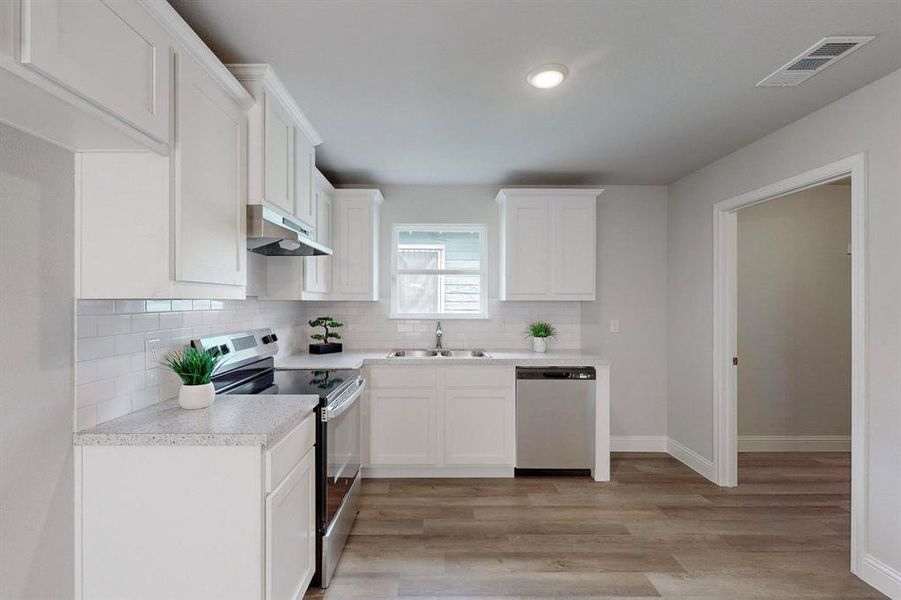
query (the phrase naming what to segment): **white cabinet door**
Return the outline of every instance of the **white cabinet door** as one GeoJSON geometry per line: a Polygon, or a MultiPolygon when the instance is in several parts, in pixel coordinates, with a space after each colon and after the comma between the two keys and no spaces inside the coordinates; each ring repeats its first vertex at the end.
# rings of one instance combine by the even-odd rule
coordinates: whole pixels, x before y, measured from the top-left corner
{"type": "Polygon", "coordinates": [[[162,27],[135,1],[106,2],[99,0],[22,0],[21,60],[23,64],[159,141],[165,143],[169,138],[169,114],[170,66],[168,60],[168,39],[162,27]]]}
{"type": "Polygon", "coordinates": [[[316,228],[317,222],[314,174],[315,170],[315,147],[300,129],[296,129],[294,141],[295,171],[295,200],[293,214],[309,227],[316,228]]]}
{"type": "Polygon", "coordinates": [[[552,293],[556,299],[591,300],[595,299],[596,253],[596,200],[592,198],[562,198],[551,203],[552,259],[551,267],[553,284],[552,293]]]}
{"type": "Polygon", "coordinates": [[[332,200],[332,248],[334,252],[332,260],[332,292],[329,299],[352,301],[378,301],[378,222],[381,194],[376,190],[336,190],[332,200]]]}
{"type": "Polygon", "coordinates": [[[263,100],[265,104],[264,111],[265,118],[264,131],[264,199],[289,214],[293,216],[295,207],[295,138],[296,134],[292,119],[281,104],[270,93],[265,93],[263,100]]]}
{"type": "Polygon", "coordinates": [[[297,464],[281,483],[267,497],[265,502],[266,542],[266,575],[265,596],[267,600],[297,600],[303,597],[315,571],[315,543],[316,539],[315,518],[315,448],[312,448],[297,464]]]}
{"type": "Polygon", "coordinates": [[[515,422],[514,395],[511,387],[507,389],[461,390],[448,389],[445,395],[445,465],[485,465],[510,466],[514,465],[515,422]]]}
{"type": "MultiPolygon", "coordinates": [[[[326,294],[330,292],[331,270],[331,256],[318,256],[316,257],[309,257],[305,259],[304,284],[304,291],[317,294],[326,294]]],[[[316,232],[318,242],[331,248],[331,216],[332,206],[331,197],[327,191],[321,189],[316,192],[317,214],[316,232]]]]}
{"type": "Polygon", "coordinates": [[[550,221],[547,197],[531,197],[508,201],[504,207],[505,231],[504,263],[505,267],[505,299],[511,300],[522,299],[532,299],[549,293],[549,277],[550,221]]]}
{"type": "Polygon", "coordinates": [[[176,279],[180,281],[244,285],[246,280],[245,197],[245,154],[246,116],[218,83],[188,54],[180,54],[176,56],[177,82],[177,117],[175,131],[175,249],[176,279]]]}
{"type": "Polygon", "coordinates": [[[434,388],[413,390],[398,389],[384,390],[371,389],[369,399],[370,439],[370,465],[437,465],[439,456],[437,438],[437,392],[434,388]]]}

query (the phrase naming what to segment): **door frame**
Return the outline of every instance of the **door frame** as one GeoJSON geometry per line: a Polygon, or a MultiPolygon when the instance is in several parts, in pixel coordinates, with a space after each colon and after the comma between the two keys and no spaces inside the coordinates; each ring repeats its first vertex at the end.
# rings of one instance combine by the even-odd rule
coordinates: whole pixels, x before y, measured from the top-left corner
{"type": "Polygon", "coordinates": [[[851,176],[851,230],[852,346],[851,393],[852,415],[851,572],[858,573],[862,570],[866,547],[867,511],[867,471],[869,447],[867,437],[867,270],[866,266],[867,202],[866,154],[860,153],[798,175],[717,203],[713,207],[714,263],[713,334],[714,435],[713,456],[716,483],[723,487],[737,486],[737,379],[733,358],[737,355],[737,213],[740,209],[847,177],[851,176]]]}

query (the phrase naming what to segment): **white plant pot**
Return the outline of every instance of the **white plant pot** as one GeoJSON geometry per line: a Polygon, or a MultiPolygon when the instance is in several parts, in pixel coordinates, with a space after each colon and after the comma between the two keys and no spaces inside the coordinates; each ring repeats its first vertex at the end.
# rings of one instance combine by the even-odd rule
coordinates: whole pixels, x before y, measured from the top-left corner
{"type": "Polygon", "coordinates": [[[197,385],[182,385],[179,391],[179,405],[185,409],[199,409],[209,407],[215,399],[215,389],[212,383],[197,385]]]}
{"type": "Polygon", "coordinates": [[[532,337],[533,345],[533,352],[540,353],[545,353],[547,350],[547,342],[546,338],[532,337]]]}

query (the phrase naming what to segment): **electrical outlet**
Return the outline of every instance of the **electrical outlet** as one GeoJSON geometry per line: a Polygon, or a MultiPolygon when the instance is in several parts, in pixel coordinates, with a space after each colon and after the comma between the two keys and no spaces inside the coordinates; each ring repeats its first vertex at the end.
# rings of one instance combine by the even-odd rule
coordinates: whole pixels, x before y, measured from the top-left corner
{"type": "Polygon", "coordinates": [[[617,319],[611,319],[610,322],[609,327],[609,331],[612,333],[620,333],[620,321],[617,319]]]}
{"type": "Polygon", "coordinates": [[[154,338],[146,341],[145,345],[146,357],[146,364],[159,366],[169,349],[168,343],[164,339],[154,338]]]}

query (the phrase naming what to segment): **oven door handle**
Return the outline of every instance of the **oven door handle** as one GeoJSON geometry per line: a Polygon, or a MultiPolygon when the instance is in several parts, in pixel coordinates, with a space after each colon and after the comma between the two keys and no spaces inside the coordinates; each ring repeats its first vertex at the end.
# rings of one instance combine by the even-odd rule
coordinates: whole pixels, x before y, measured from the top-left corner
{"type": "Polygon", "coordinates": [[[335,406],[326,408],[322,410],[322,421],[327,422],[341,415],[353,405],[362,393],[366,386],[366,382],[364,379],[357,389],[352,394],[335,406]]]}

